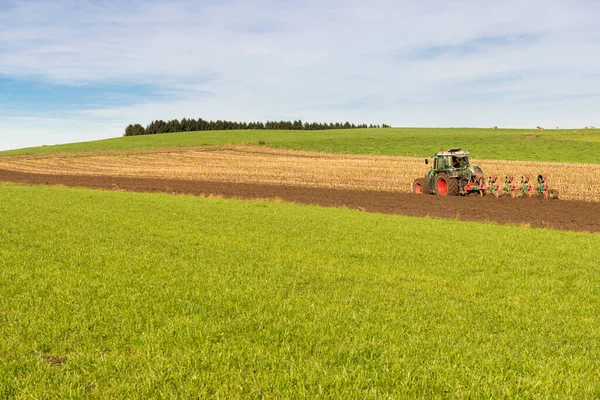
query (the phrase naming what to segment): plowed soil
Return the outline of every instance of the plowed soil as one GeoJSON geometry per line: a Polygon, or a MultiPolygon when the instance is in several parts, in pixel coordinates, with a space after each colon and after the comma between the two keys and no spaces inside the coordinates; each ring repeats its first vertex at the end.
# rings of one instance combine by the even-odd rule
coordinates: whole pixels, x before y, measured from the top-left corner
{"type": "Polygon", "coordinates": [[[362,211],[423,217],[434,217],[474,221],[485,221],[503,224],[516,224],[530,227],[595,232],[600,232],[600,204],[592,202],[556,200],[548,201],[538,198],[530,199],[511,199],[507,196],[496,199],[491,196],[444,197],[393,192],[286,186],[262,184],[221,182],[169,179],[159,179],[148,177],[87,176],[81,175],[53,175],[28,173],[0,170],[0,182],[8,182],[39,185],[63,185],[69,187],[83,187],[96,189],[200,195],[244,199],[262,199],[273,198],[290,202],[331,207],[345,207],[362,211]]]}

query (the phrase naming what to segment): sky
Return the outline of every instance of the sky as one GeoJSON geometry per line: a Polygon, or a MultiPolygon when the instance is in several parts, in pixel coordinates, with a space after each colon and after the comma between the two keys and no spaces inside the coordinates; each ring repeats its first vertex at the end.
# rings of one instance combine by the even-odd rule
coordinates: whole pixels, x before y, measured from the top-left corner
{"type": "Polygon", "coordinates": [[[126,124],[178,118],[226,119],[240,121],[295,120],[329,122],[342,121],[424,127],[567,127],[600,126],[600,2],[595,0],[303,0],[164,0],[143,1],[111,0],[0,0],[0,150],[122,136],[126,124]]]}

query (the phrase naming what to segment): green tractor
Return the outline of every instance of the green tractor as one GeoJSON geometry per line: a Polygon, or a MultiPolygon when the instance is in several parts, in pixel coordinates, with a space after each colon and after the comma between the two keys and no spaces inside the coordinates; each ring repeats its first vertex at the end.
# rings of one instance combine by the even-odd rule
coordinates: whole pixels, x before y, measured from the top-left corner
{"type": "MultiPolygon", "coordinates": [[[[447,151],[439,151],[433,158],[433,166],[424,178],[418,178],[413,183],[413,193],[420,194],[428,193],[435,194],[442,196],[449,196],[466,195],[472,193],[477,193],[483,196],[488,188],[484,181],[483,172],[481,168],[477,166],[471,166],[469,152],[463,151],[459,148],[455,148],[447,151]]],[[[426,158],[424,163],[429,164],[429,158],[426,158]]]]}

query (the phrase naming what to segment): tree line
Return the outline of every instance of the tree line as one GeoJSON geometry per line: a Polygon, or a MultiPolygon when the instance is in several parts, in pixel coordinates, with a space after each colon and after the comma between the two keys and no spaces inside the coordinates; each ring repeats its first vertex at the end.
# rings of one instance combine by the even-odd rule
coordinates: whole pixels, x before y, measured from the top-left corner
{"type": "Polygon", "coordinates": [[[390,128],[388,124],[377,125],[369,124],[371,125],[363,124],[356,125],[348,122],[342,123],[338,122],[334,123],[302,122],[301,120],[291,121],[267,121],[266,123],[260,122],[238,122],[221,120],[213,121],[207,121],[200,118],[198,120],[184,118],[180,121],[176,119],[168,121],[158,120],[153,121],[145,127],[140,124],[131,124],[126,127],[124,136],[131,136],[168,133],[194,131],[229,130],[317,130],[340,129],[375,128],[390,128]]]}

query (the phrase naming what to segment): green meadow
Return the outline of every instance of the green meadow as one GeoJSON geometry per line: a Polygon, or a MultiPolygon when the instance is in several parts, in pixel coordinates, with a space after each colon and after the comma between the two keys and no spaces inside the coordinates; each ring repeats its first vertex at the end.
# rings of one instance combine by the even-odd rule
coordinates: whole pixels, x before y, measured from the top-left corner
{"type": "MultiPolygon", "coordinates": [[[[599,235],[477,223],[363,213],[358,211],[266,202],[249,202],[207,198],[11,185],[0,186],[0,398],[566,398],[600,398],[600,266],[598,262],[599,235]]],[[[137,143],[150,143],[155,137],[142,137],[137,143]]],[[[125,138],[102,144],[130,143],[125,138]]],[[[170,140],[169,134],[155,140],[170,140]]]]}
{"type": "Polygon", "coordinates": [[[263,130],[188,132],[126,137],[95,141],[53,146],[46,146],[0,152],[0,155],[37,154],[71,151],[92,151],[146,148],[236,144],[254,144],[263,143],[270,147],[340,153],[394,155],[428,157],[441,148],[461,147],[470,151],[475,158],[490,159],[588,163],[600,163],[600,130],[548,130],[544,131],[517,129],[437,128],[387,128],[380,129],[329,130],[325,131],[273,131],[263,130]]]}

